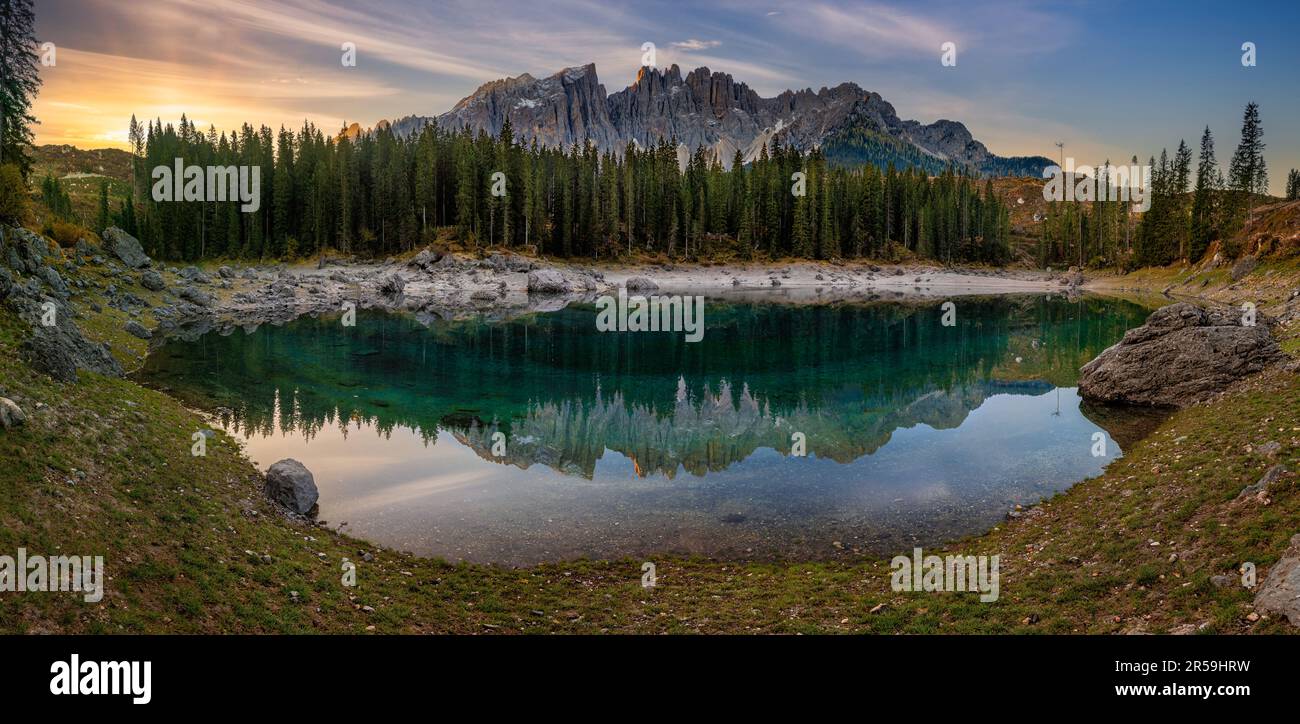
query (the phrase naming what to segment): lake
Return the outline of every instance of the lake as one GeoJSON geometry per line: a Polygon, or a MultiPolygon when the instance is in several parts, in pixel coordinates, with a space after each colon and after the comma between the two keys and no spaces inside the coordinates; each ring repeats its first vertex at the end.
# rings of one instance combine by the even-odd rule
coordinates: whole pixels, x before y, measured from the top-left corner
{"type": "Polygon", "coordinates": [[[324,317],[168,340],[152,352],[137,378],[210,412],[263,469],[281,458],[296,458],[313,471],[320,491],[320,518],[360,538],[421,555],[512,565],[585,557],[608,558],[674,553],[730,558],[822,558],[891,553],[940,543],[992,528],[1017,504],[1028,506],[1100,471],[1155,422],[1149,415],[1083,405],[1075,390],[1079,367],[1143,321],[1149,310],[1124,300],[1036,295],[958,298],[955,326],[943,326],[940,301],[814,304],[709,300],[703,340],[689,344],[679,332],[597,332],[595,305],[581,304],[506,320],[448,320],[425,326],[409,316],[359,311],[354,327],[324,317]]]}

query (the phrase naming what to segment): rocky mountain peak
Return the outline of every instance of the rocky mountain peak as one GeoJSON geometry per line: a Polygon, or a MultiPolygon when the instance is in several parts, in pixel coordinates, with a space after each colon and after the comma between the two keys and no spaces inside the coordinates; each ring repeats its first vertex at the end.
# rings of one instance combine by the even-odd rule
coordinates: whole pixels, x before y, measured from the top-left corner
{"type": "Polygon", "coordinates": [[[467,126],[475,133],[498,134],[507,117],[521,140],[560,148],[591,141],[601,150],[619,153],[631,141],[645,148],[675,138],[687,154],[703,147],[728,166],[738,151],[746,163],[774,140],[804,151],[820,147],[832,133],[856,126],[870,133],[884,134],[916,147],[928,157],[980,170],[996,158],[961,123],[944,119],[928,125],[899,119],[893,106],[877,94],[849,81],[830,87],[786,91],[767,99],[729,74],[701,66],[683,75],[679,66],[658,67],[642,66],[630,86],[607,95],[593,63],[563,69],[540,80],[527,73],[486,83],[438,118],[408,117],[393,124],[394,133],[412,134],[430,122],[454,132],[467,126]]]}

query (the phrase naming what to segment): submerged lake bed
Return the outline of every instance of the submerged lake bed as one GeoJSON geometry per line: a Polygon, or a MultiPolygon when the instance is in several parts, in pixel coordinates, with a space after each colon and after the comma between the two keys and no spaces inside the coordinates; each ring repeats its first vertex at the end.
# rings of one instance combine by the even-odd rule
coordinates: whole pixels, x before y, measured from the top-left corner
{"type": "Polygon", "coordinates": [[[320,516],[354,536],[422,555],[514,565],[578,558],[640,557],[669,553],[731,558],[818,558],[899,552],[989,530],[1017,505],[1029,506],[1099,472],[1155,420],[1149,415],[1096,408],[1080,401],[1075,386],[1080,367],[1145,319],[1146,308],[1113,298],[1021,295],[958,299],[954,326],[944,326],[939,301],[787,304],[760,298],[708,302],[704,338],[691,344],[679,333],[598,332],[595,305],[581,304],[506,320],[438,320],[426,326],[405,315],[359,311],[354,327],[328,316],[171,339],[153,351],[137,377],[210,412],[263,469],[282,458],[297,458],[314,473],[320,492],[320,516]]]}

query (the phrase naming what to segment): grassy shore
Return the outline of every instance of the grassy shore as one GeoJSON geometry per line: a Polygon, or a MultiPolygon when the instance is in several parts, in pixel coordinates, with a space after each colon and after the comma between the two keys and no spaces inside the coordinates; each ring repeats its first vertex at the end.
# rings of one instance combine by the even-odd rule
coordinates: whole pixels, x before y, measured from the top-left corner
{"type": "MultiPolygon", "coordinates": [[[[83,372],[77,384],[61,384],[31,370],[17,355],[24,329],[8,310],[0,312],[0,395],[15,399],[29,415],[25,426],[0,432],[0,553],[104,555],[108,580],[103,601],[91,604],[74,593],[0,593],[0,631],[33,633],[238,633],[777,632],[966,633],[1295,632],[1287,622],[1253,615],[1251,592],[1239,586],[1215,587],[1209,578],[1253,561],[1260,581],[1300,527],[1300,376],[1274,370],[1242,383],[1212,403],[1180,411],[1108,469],[984,535],[953,544],[952,553],[1001,555],[1001,598],[982,604],[975,593],[893,593],[888,559],[824,563],[729,562],[656,557],[658,586],[641,588],[641,560],[567,562],[520,569],[449,563],[403,555],[282,515],[260,495],[260,475],[233,440],[218,432],[203,457],[191,456],[191,434],[207,427],[202,417],[161,392],[83,372]],[[1293,471],[1272,487],[1271,502],[1235,501],[1238,492],[1278,462],[1293,471]],[[1281,451],[1271,460],[1253,452],[1259,443],[1281,442],[1281,451]],[[344,558],[356,565],[356,587],[341,585],[344,558]]],[[[1196,292],[1229,303],[1255,297],[1266,310],[1265,289],[1296,289],[1295,268],[1259,269],[1233,290],[1230,279],[1199,286],[1196,292]]],[[[107,341],[127,369],[138,366],[145,344],[121,331],[122,315],[107,307],[78,321],[89,336],[107,341]]],[[[1115,289],[1161,292],[1179,272],[1161,269],[1104,281],[1115,289]]],[[[1295,355],[1300,325],[1278,331],[1295,355]]],[[[76,301],[87,311],[93,294],[76,301]]]]}

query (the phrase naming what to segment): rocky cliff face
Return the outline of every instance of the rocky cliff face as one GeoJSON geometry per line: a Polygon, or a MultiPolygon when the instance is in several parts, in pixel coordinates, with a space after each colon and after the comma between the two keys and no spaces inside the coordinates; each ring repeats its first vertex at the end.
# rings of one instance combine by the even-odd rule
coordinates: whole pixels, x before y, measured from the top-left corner
{"type": "MultiPolygon", "coordinates": [[[[549,146],[570,146],[590,139],[600,150],[619,152],[630,142],[646,147],[674,138],[689,152],[705,147],[728,167],[739,150],[745,163],[757,157],[772,140],[805,151],[818,147],[833,133],[851,126],[898,139],[939,160],[983,172],[997,173],[1006,167],[958,121],[941,120],[929,125],[899,119],[892,105],[877,94],[847,82],[833,88],[789,90],[767,99],[728,74],[700,67],[684,75],[676,64],[665,69],[642,67],[633,85],[609,95],[599,82],[594,64],[566,69],[540,80],[526,74],[487,83],[438,118],[411,116],[392,123],[395,133],[411,135],[430,123],[449,131],[467,126],[475,133],[498,134],[508,117],[517,137],[549,146]]],[[[1051,162],[1037,156],[1023,167],[1032,174],[1051,162]]]]}

